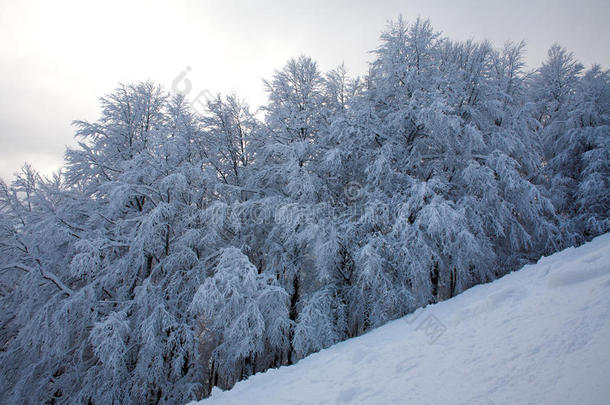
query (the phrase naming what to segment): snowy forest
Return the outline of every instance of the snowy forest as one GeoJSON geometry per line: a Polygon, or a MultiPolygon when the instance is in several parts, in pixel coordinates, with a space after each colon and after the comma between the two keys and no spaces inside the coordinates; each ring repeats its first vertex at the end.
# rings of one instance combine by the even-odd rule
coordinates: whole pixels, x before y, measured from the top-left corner
{"type": "Polygon", "coordinates": [[[529,70],[524,63],[525,43],[508,43],[498,48],[485,41],[454,41],[443,36],[425,19],[407,21],[399,17],[382,34],[366,75],[352,78],[344,66],[322,73],[313,59],[304,55],[290,60],[263,82],[269,101],[256,111],[237,95],[217,95],[208,100],[205,111],[195,111],[187,99],[150,82],[124,84],[101,99],[100,117],[96,122],[74,121],[78,146],[66,149],[64,167],[53,176],[42,176],[28,163],[9,181],[0,184],[0,403],[184,403],[207,396],[215,385],[225,390],[254,373],[293,363],[314,352],[408,314],[421,306],[450,298],[477,284],[485,283],[564,247],[580,244],[610,230],[610,72],[597,65],[586,69],[569,51],[555,44],[538,70],[529,70]]]}

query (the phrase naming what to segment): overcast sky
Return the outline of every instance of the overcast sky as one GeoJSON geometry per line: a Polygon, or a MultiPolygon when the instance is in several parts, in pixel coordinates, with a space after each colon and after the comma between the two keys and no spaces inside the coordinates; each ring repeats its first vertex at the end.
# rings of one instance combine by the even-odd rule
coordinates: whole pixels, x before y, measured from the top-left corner
{"type": "Polygon", "coordinates": [[[530,0],[496,1],[492,0],[312,1],[229,1],[150,1],[64,1],[0,0],[0,176],[7,181],[26,160],[46,175],[61,166],[65,146],[73,144],[72,119],[96,120],[98,113],[98,97],[110,92],[121,82],[153,80],[169,88],[174,78],[187,68],[194,94],[204,90],[228,92],[235,91],[255,108],[265,101],[262,82],[291,57],[306,54],[317,60],[322,70],[328,70],[344,62],[352,74],[363,73],[387,21],[401,14],[409,20],[419,16],[431,19],[436,29],[453,39],[488,39],[498,46],[508,40],[525,39],[528,43],[527,64],[534,69],[544,58],[547,50],[555,41],[566,47],[587,67],[594,63],[610,68],[610,0],[530,0]]]}

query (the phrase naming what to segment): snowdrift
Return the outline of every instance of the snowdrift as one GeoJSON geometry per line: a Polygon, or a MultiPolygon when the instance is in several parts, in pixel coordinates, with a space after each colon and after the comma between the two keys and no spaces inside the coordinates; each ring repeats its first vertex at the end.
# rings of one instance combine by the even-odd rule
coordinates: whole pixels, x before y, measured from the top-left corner
{"type": "Polygon", "coordinates": [[[210,398],[200,401],[199,405],[311,404],[610,404],[610,234],[605,234],[578,248],[571,248],[540,260],[489,284],[477,286],[450,300],[424,308],[364,335],[338,344],[301,360],[298,364],[257,374],[228,391],[214,390],[210,398]]]}

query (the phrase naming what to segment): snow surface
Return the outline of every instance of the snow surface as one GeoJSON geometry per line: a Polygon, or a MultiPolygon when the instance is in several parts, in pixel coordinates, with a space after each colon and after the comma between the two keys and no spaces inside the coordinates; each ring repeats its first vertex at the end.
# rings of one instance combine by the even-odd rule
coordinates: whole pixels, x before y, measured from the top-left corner
{"type": "Polygon", "coordinates": [[[214,390],[211,397],[198,403],[202,405],[275,404],[577,404],[610,404],[610,233],[578,248],[571,248],[540,260],[489,284],[476,286],[447,301],[426,307],[357,338],[351,339],[309,356],[292,366],[269,370],[238,383],[229,391],[214,390]]]}

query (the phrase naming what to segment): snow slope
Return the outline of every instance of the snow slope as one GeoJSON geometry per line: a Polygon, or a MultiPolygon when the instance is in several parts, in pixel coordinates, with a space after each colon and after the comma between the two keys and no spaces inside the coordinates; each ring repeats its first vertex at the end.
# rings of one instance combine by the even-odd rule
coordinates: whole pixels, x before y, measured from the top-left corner
{"type": "Polygon", "coordinates": [[[606,234],[583,246],[562,251],[489,284],[477,286],[450,300],[424,308],[364,335],[338,344],[304,359],[295,365],[267,371],[240,382],[231,391],[214,390],[212,396],[200,405],[310,404],[610,404],[610,234],[606,234]]]}

